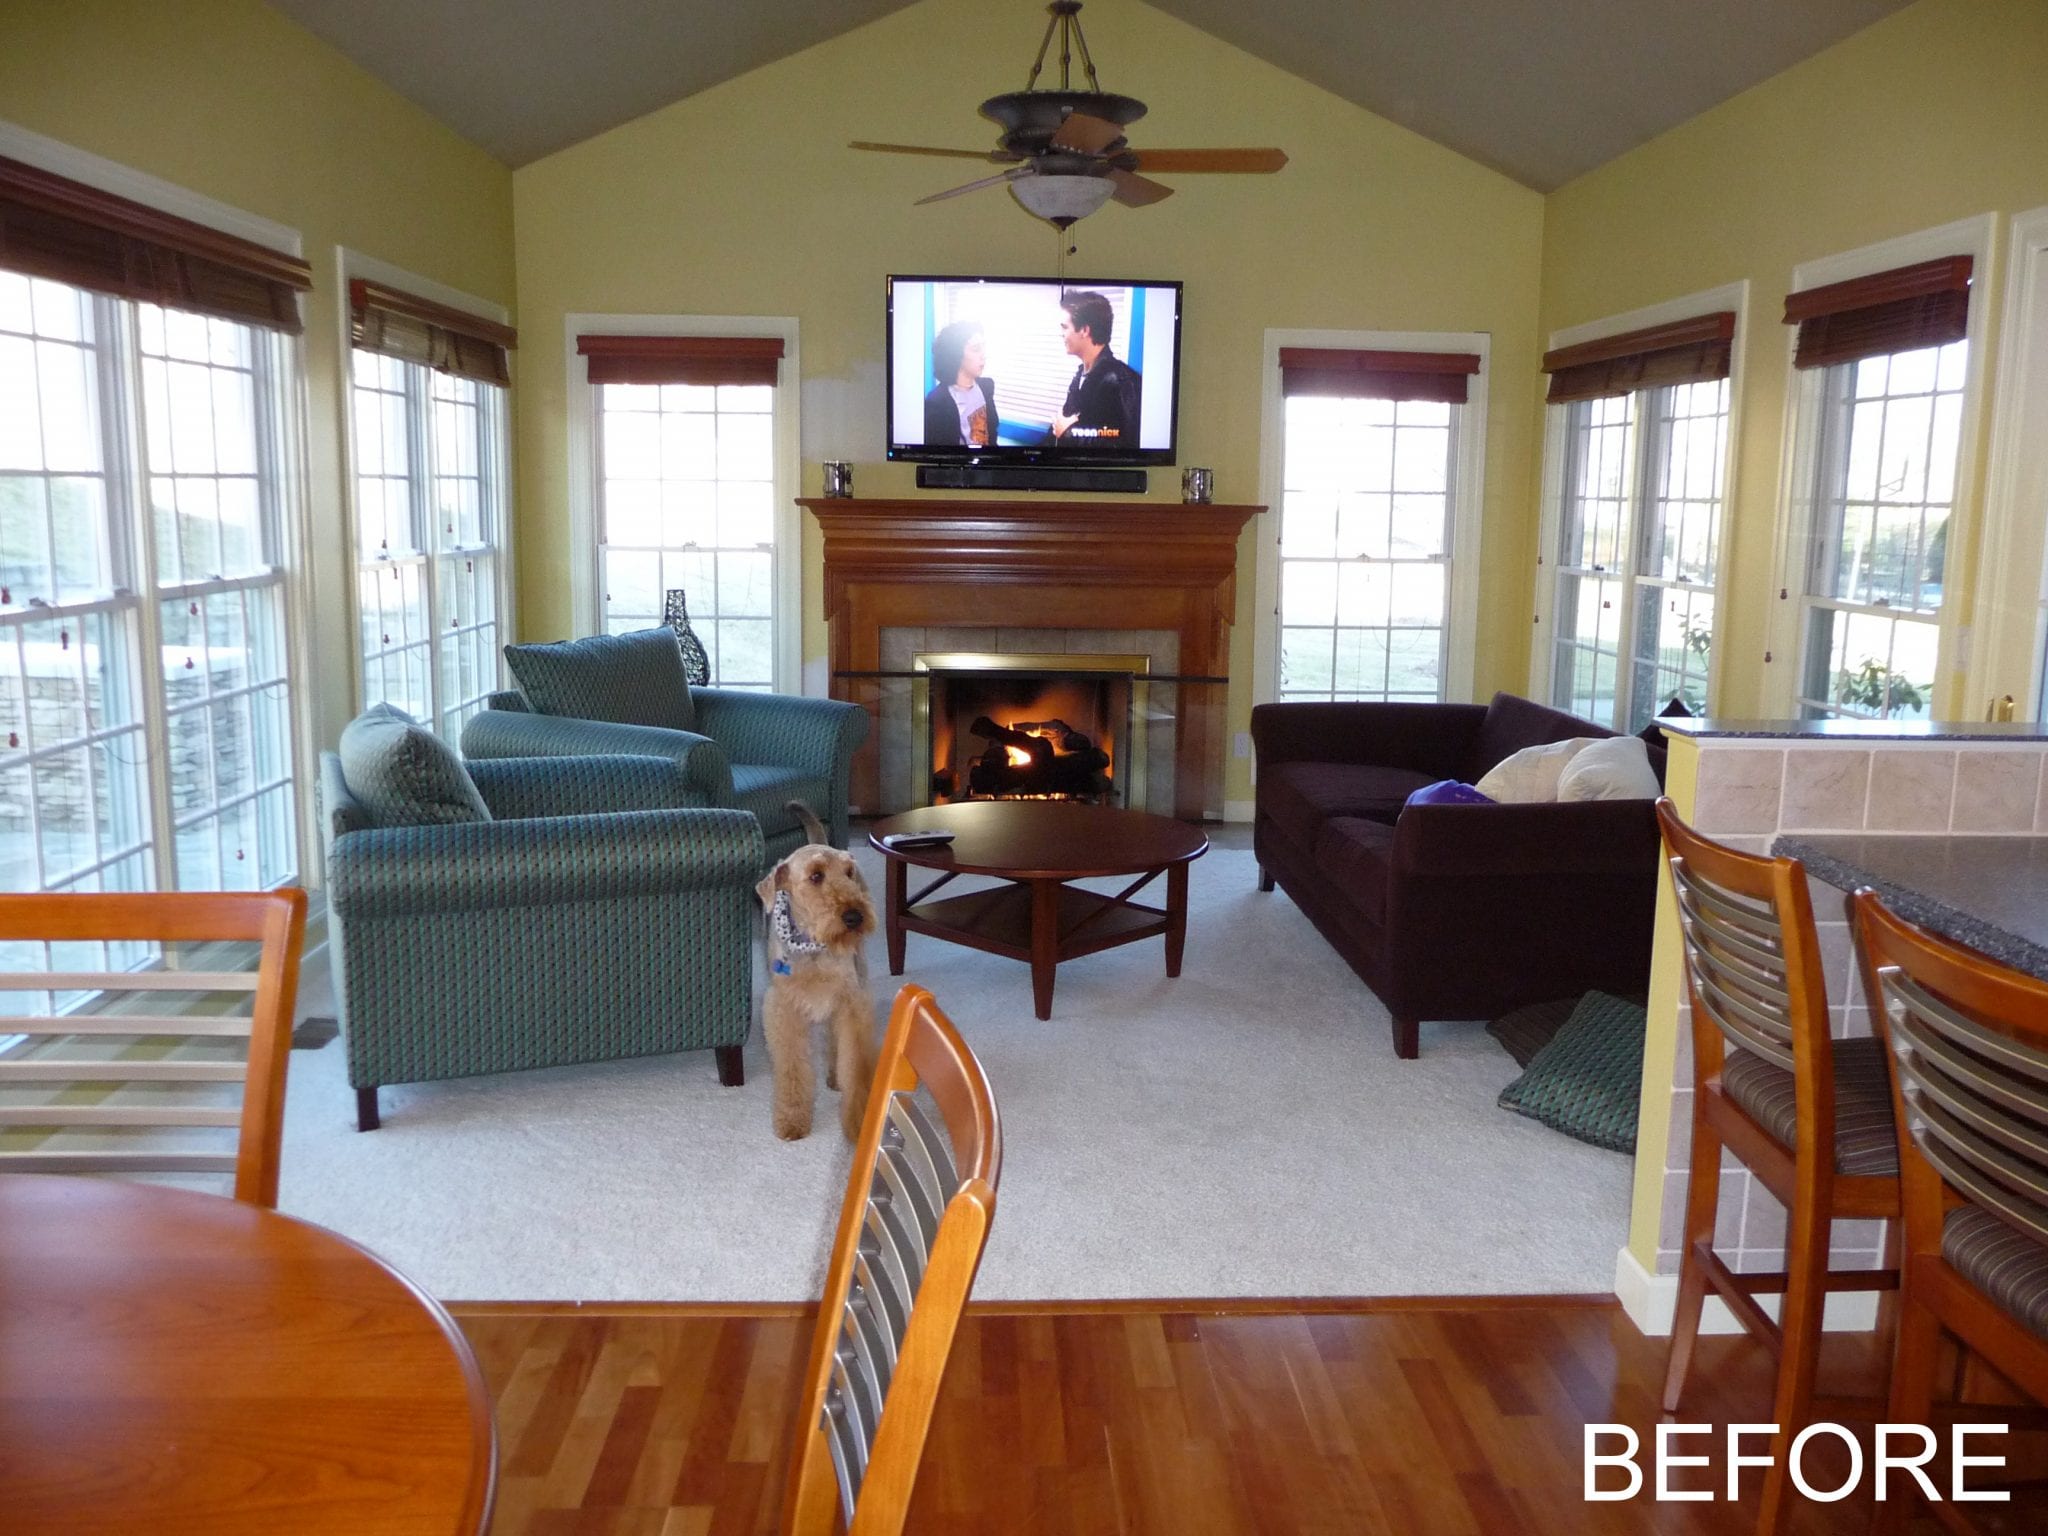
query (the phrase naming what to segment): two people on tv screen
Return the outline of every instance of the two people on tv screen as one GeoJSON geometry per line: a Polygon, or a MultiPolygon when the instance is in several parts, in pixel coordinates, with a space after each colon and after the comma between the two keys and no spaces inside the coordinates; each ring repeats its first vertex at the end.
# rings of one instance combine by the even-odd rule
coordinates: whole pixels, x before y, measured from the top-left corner
{"type": "MultiPolygon", "coordinates": [[[[1136,447],[1142,397],[1142,375],[1109,349],[1114,317],[1106,296],[1083,289],[1061,296],[1059,330],[1064,351],[1080,361],[1060,411],[1051,422],[1052,439],[1070,448],[1130,449],[1136,447]]],[[[997,444],[1000,426],[992,379],[986,377],[986,334],[981,322],[961,319],[941,329],[933,340],[932,363],[936,383],[923,401],[926,446],[989,447],[997,444]]]]}

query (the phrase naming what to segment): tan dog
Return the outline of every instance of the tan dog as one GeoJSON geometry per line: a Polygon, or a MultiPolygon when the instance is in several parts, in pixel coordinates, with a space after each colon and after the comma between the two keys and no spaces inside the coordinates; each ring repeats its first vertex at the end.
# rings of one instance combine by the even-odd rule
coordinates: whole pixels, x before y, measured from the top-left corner
{"type": "Polygon", "coordinates": [[[767,918],[767,950],[770,972],[762,1019],[774,1077],[772,1124],[777,1137],[801,1140],[811,1130],[815,1092],[812,1046],[813,1026],[824,1025],[828,1036],[827,1086],[841,1091],[841,1126],[848,1141],[857,1140],[876,1063],[875,1018],[862,943],[876,922],[869,891],[851,855],[831,846],[827,832],[807,805],[793,800],[787,807],[799,817],[810,841],[788,854],[756,887],[767,918]]]}

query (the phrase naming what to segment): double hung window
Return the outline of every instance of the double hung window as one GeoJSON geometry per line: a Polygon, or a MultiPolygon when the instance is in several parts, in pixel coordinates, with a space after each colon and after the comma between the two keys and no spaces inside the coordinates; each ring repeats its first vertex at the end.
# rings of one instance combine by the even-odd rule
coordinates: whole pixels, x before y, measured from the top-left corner
{"type": "Polygon", "coordinates": [[[1460,430],[1471,378],[1482,366],[1479,355],[1282,347],[1280,357],[1284,413],[1279,551],[1278,699],[1287,700],[1441,700],[1446,687],[1454,526],[1459,509],[1460,430]]]}
{"type": "Polygon", "coordinates": [[[358,611],[364,703],[391,702],[453,740],[497,685],[503,625],[500,609],[508,517],[506,353],[516,338],[503,326],[359,280],[350,286],[354,315],[353,398],[358,611]]]}
{"type": "Polygon", "coordinates": [[[298,366],[296,291],[307,286],[304,264],[11,162],[0,161],[0,204],[10,216],[10,247],[0,258],[0,890],[260,889],[293,880],[299,869],[287,575],[298,366]]]}
{"type": "Polygon", "coordinates": [[[1795,706],[1801,717],[1927,718],[1933,713],[1967,370],[1968,257],[1955,257],[1792,294],[1787,298],[1786,322],[1800,325],[1795,366],[1816,376],[1806,395],[1813,439],[1811,511],[1798,560],[1800,628],[1795,706]]]}
{"type": "Polygon", "coordinates": [[[775,686],[777,562],[796,555],[777,548],[777,385],[784,345],[779,337],[581,336],[596,413],[596,548],[599,621],[608,634],[647,628],[663,622],[667,593],[682,590],[692,626],[705,645],[714,686],[763,692],[775,686]]]}
{"type": "Polygon", "coordinates": [[[1548,646],[1540,653],[1551,704],[1616,729],[1638,730],[1673,698],[1699,714],[1708,700],[1729,413],[1728,371],[1734,315],[1724,312],[1555,351],[1546,357],[1559,457],[1552,521],[1548,646]]]}

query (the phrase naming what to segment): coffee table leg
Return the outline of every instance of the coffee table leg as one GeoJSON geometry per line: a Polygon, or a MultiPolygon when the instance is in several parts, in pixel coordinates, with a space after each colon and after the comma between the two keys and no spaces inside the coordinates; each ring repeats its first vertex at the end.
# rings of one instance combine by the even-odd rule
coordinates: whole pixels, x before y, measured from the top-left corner
{"type": "Polygon", "coordinates": [[[1050,1018],[1055,973],[1058,959],[1058,920],[1060,883],[1056,880],[1042,879],[1030,882],[1032,898],[1031,939],[1032,956],[1031,961],[1035,1014],[1040,1021],[1050,1018]]]}
{"type": "Polygon", "coordinates": [[[1182,861],[1169,866],[1167,873],[1167,929],[1165,935],[1166,976],[1176,978],[1180,975],[1185,941],[1189,869],[1188,862],[1182,861]]]}
{"type": "Polygon", "coordinates": [[[886,862],[886,888],[885,892],[886,934],[890,971],[891,976],[902,976],[905,964],[906,934],[901,923],[901,916],[906,904],[907,886],[907,864],[900,858],[888,858],[886,862]]]}

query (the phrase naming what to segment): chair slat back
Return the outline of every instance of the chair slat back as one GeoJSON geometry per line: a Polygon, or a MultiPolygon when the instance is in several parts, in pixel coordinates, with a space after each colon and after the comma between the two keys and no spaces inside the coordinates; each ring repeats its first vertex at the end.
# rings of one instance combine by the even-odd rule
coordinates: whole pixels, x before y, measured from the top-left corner
{"type": "Polygon", "coordinates": [[[783,1529],[790,1536],[816,1536],[833,1528],[835,1505],[852,1536],[880,1536],[901,1531],[947,1355],[984,1246],[1000,1177],[1001,1135],[995,1104],[981,1065],[927,991],[906,985],[895,1000],[844,1203],[811,1352],[783,1529]]]}
{"type": "Polygon", "coordinates": [[[1909,1146],[1958,1194],[2043,1244],[2048,1244],[2048,985],[1900,919],[1870,890],[1855,895],[1857,925],[1893,1057],[1909,1146]]]}
{"type": "Polygon", "coordinates": [[[0,1036],[25,1035],[26,1043],[0,1062],[0,1170],[138,1175],[232,1174],[235,1198],[276,1205],[284,1081],[306,906],[303,890],[267,892],[0,895],[0,944],[165,946],[212,943],[252,943],[259,946],[254,970],[104,969],[55,968],[0,972],[0,1036]],[[23,994],[46,996],[51,1011],[37,1014],[18,1002],[23,994]],[[75,1012],[59,1011],[63,994],[78,994],[75,1012]],[[219,1012],[223,997],[237,1010],[246,997],[250,1011],[219,1012]],[[206,1132],[233,1132],[216,1147],[206,1132]],[[145,999],[146,1007],[125,1006],[131,995],[145,999]],[[176,1013],[180,997],[195,1012],[176,1013]]]}
{"type": "Polygon", "coordinates": [[[1672,876],[1691,998],[1695,1012],[1713,1025],[1725,1042],[1795,1074],[1803,1073],[1801,1034],[1808,1036],[1804,1050],[1825,1067],[1830,1060],[1825,996],[1803,867],[1796,860],[1748,855],[1699,835],[1677,816],[1669,801],[1659,799],[1657,811],[1672,876]]]}

